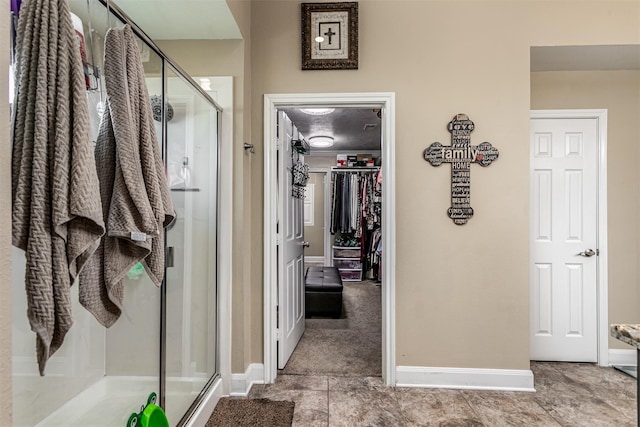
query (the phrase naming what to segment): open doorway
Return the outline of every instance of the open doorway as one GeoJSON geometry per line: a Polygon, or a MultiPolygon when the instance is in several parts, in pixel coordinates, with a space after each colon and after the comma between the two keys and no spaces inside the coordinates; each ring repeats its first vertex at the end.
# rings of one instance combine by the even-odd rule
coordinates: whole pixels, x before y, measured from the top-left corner
{"type": "MultiPolygon", "coordinates": [[[[381,263],[382,255],[381,209],[383,197],[381,186],[383,175],[381,168],[381,109],[350,107],[331,108],[286,108],[280,111],[291,120],[299,138],[309,142],[310,148],[301,159],[309,170],[308,179],[304,191],[304,271],[302,279],[304,283],[304,332],[290,356],[286,353],[278,351],[278,373],[286,375],[332,375],[362,377],[381,377],[381,263]]],[[[286,328],[278,344],[290,347],[294,336],[286,328]]],[[[288,294],[291,285],[286,282],[284,292],[288,294]]],[[[285,171],[282,179],[289,180],[289,173],[285,171]]],[[[284,282],[291,279],[286,276],[279,276],[284,282]]],[[[294,318],[294,312],[283,321],[294,318]]],[[[281,144],[287,144],[281,135],[281,144]]],[[[278,153],[287,153],[284,147],[278,153]]],[[[285,190],[282,197],[289,197],[285,190]]]]}
{"type": "MultiPolygon", "coordinates": [[[[368,286],[360,288],[375,291],[368,295],[357,295],[362,298],[361,304],[375,304],[378,315],[375,321],[379,339],[375,350],[370,349],[366,357],[387,384],[395,383],[394,326],[394,300],[395,216],[393,191],[394,175],[394,94],[303,94],[299,95],[265,95],[265,104],[265,323],[265,382],[273,382],[278,372],[278,365],[285,367],[278,359],[278,349],[292,344],[287,342],[289,319],[295,317],[295,310],[289,310],[287,301],[300,301],[296,298],[282,298],[282,290],[287,290],[287,278],[305,274],[294,268],[280,266],[284,259],[283,253],[290,245],[286,241],[288,233],[283,212],[288,192],[277,185],[287,178],[286,167],[281,171],[279,180],[278,160],[288,159],[287,149],[291,142],[283,139],[285,135],[278,130],[278,118],[292,116],[295,126],[297,111],[303,107],[340,109],[343,118],[359,110],[373,112],[377,122],[370,123],[375,129],[363,128],[378,133],[379,149],[364,148],[359,154],[356,147],[343,146],[334,151],[316,150],[316,161],[309,155],[304,160],[318,176],[324,176],[324,185],[313,184],[313,194],[321,187],[324,194],[324,234],[322,256],[315,254],[312,260],[325,266],[340,265],[340,274],[347,289],[345,296],[352,293],[350,283],[368,286]],[[384,203],[379,204],[379,229],[383,238],[378,250],[383,254],[374,277],[372,265],[364,260],[363,235],[352,229],[336,235],[330,212],[336,208],[331,198],[335,191],[336,176],[350,168],[355,172],[359,166],[359,175],[371,182],[377,182],[377,175],[365,176],[384,169],[384,179],[379,181],[380,191],[384,196],[384,203]],[[336,244],[353,246],[352,265],[345,266],[341,251],[336,254],[336,244]],[[338,167],[338,154],[346,156],[343,168],[338,167]],[[326,227],[330,227],[335,232],[331,234],[326,227]],[[377,155],[377,165],[373,154],[377,155]]],[[[352,370],[355,375],[375,375],[376,372],[365,371],[359,373],[357,363],[358,355],[352,356],[343,368],[346,375],[352,370]]],[[[349,324],[343,317],[333,319],[307,319],[314,324],[323,323],[330,329],[329,322],[337,329],[349,324]]],[[[298,119],[301,130],[295,127],[290,133],[300,139],[311,139],[313,131],[298,119]]],[[[357,310],[345,300],[346,315],[355,315],[357,310]]],[[[290,294],[295,296],[305,291],[303,275],[302,286],[298,292],[291,290],[290,294]]],[[[304,213],[304,204],[301,200],[299,211],[304,213]]],[[[350,182],[358,182],[355,175],[350,182]]],[[[354,210],[362,209],[355,203],[354,210]]],[[[366,252],[370,251],[371,241],[368,245],[366,252]]],[[[314,215],[314,223],[319,219],[314,215]]]]}
{"type": "MultiPolygon", "coordinates": [[[[534,126],[533,120],[552,122],[595,122],[597,135],[595,145],[596,162],[594,175],[596,179],[595,195],[597,206],[581,213],[581,232],[597,231],[596,238],[578,239],[572,234],[576,209],[561,222],[554,218],[552,230],[556,234],[559,227],[565,226],[566,241],[584,243],[582,249],[566,251],[574,259],[565,262],[560,268],[551,257],[557,255],[548,249],[548,261],[535,261],[530,264],[531,295],[530,300],[531,313],[540,319],[531,318],[531,359],[581,360],[564,351],[553,354],[554,350],[539,349],[533,340],[554,339],[553,334],[544,335],[545,321],[551,317],[553,322],[571,320],[570,326],[565,329],[567,338],[584,335],[582,326],[588,318],[595,319],[595,332],[591,332],[592,340],[591,348],[596,348],[597,355],[590,358],[602,366],[636,365],[636,352],[610,336],[610,325],[637,318],[637,307],[628,304],[628,295],[637,293],[637,281],[609,280],[610,275],[625,276],[628,266],[638,264],[625,262],[616,257],[609,257],[609,253],[623,253],[634,261],[638,256],[638,246],[634,243],[628,245],[624,238],[637,223],[637,212],[633,210],[633,200],[614,192],[612,182],[626,182],[631,179],[628,174],[635,169],[635,151],[638,147],[637,140],[628,135],[638,135],[637,119],[638,113],[637,91],[628,88],[638,87],[638,54],[640,48],[637,44],[614,46],[531,46],[530,106],[532,110],[531,145],[532,191],[536,191],[533,184],[547,185],[543,180],[545,172],[554,179],[548,183],[549,195],[541,185],[539,193],[545,197],[549,196],[554,184],[567,181],[565,200],[570,200],[570,179],[578,175],[579,167],[573,166],[561,175],[555,175],[555,167],[546,167],[547,171],[534,170],[534,156],[542,160],[544,153],[532,151],[542,141],[544,132],[549,135],[549,162],[572,156],[579,160],[585,155],[576,156],[573,143],[584,134],[576,131],[566,132],[566,141],[562,141],[564,153],[553,147],[554,131],[538,131],[534,126]],[[576,289],[584,294],[589,287],[575,280],[574,271],[580,271],[585,283],[591,278],[596,281],[595,290],[590,290],[591,307],[586,307],[558,298],[556,294],[549,294],[549,301],[558,306],[565,304],[564,317],[559,317],[550,304],[543,304],[540,297],[559,283],[574,294],[576,289]],[[587,214],[596,214],[596,225],[588,226],[587,214]],[[544,262],[548,265],[548,281],[543,281],[544,262]],[[590,263],[596,272],[590,274],[582,262],[590,263]],[[566,272],[563,281],[557,280],[557,271],[566,272]],[[578,309],[586,313],[577,318],[578,309]]],[[[532,256],[534,245],[544,243],[533,223],[536,217],[532,216],[531,241],[532,256]]],[[[550,219],[563,204],[553,202],[555,206],[546,208],[550,219]]],[[[579,143],[586,156],[589,144],[586,137],[579,143]]],[[[556,324],[549,324],[557,330],[564,330],[556,324]]],[[[581,182],[588,176],[580,171],[581,182]]],[[[534,213],[536,208],[532,202],[531,208],[534,213]]],[[[587,189],[585,181],[579,184],[587,189]]]]}

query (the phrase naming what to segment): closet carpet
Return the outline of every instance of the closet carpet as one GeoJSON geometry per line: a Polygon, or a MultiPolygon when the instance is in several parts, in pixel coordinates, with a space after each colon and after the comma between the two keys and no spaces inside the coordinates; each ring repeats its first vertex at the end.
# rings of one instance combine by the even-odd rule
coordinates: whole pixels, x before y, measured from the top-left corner
{"type": "Polygon", "coordinates": [[[381,286],[372,281],[345,282],[343,292],[343,315],[341,319],[318,318],[306,319],[305,332],[284,369],[278,374],[295,375],[321,375],[366,377],[381,376],[381,286]]]}

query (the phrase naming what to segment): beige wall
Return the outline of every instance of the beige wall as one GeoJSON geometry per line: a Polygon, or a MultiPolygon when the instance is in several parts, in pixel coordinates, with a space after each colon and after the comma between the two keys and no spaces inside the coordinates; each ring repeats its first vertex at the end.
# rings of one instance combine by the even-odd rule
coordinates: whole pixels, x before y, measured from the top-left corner
{"type": "MultiPolygon", "coordinates": [[[[11,339],[12,314],[11,309],[11,236],[10,212],[11,188],[10,172],[11,168],[10,151],[10,121],[9,106],[6,100],[9,98],[8,90],[9,53],[10,49],[8,36],[10,25],[9,14],[3,11],[0,15],[0,31],[3,35],[0,39],[0,88],[0,199],[0,251],[0,408],[0,425],[11,425],[12,403],[12,392],[11,381],[12,369],[11,356],[12,352],[11,339]]],[[[9,0],[0,0],[0,10],[9,11],[9,0]]]]}
{"type": "MultiPolygon", "coordinates": [[[[638,241],[640,234],[640,192],[628,190],[636,187],[640,179],[638,164],[640,160],[640,71],[628,71],[537,72],[531,74],[531,109],[593,109],[606,108],[608,112],[607,158],[608,164],[608,186],[609,310],[609,323],[636,323],[640,321],[640,272],[639,268],[640,252],[638,241]]],[[[612,348],[631,348],[610,337],[609,343],[612,348]]]]}
{"type": "MultiPolygon", "coordinates": [[[[243,321],[241,326],[235,324],[236,314],[234,318],[232,344],[233,349],[232,372],[244,372],[249,363],[257,358],[262,350],[262,331],[253,329],[251,318],[257,316],[262,317],[262,300],[261,295],[251,294],[251,285],[253,278],[251,265],[255,260],[254,255],[260,248],[256,248],[252,236],[252,225],[255,218],[255,213],[252,207],[253,198],[252,189],[252,174],[257,160],[255,156],[245,152],[242,173],[242,184],[234,183],[234,188],[242,189],[242,198],[243,210],[235,211],[237,204],[234,205],[234,217],[241,215],[242,219],[238,226],[234,226],[234,242],[242,242],[241,252],[234,250],[234,256],[240,256],[241,261],[233,261],[237,266],[241,266],[241,272],[234,269],[233,292],[234,304],[233,311],[240,309],[242,313],[243,321]],[[242,301],[241,307],[234,301],[242,301]],[[243,288],[239,292],[238,287],[243,288]]],[[[251,2],[246,0],[227,0],[228,5],[242,34],[244,42],[243,62],[244,66],[242,102],[247,108],[242,119],[243,132],[241,137],[243,142],[250,142],[252,133],[250,115],[252,75],[251,58],[251,25],[252,13],[251,2]]]]}
{"type": "MultiPolygon", "coordinates": [[[[359,1],[360,37],[359,70],[325,71],[300,71],[300,7],[298,1],[253,1],[252,34],[253,91],[252,96],[252,143],[262,146],[263,94],[268,93],[392,91],[396,93],[396,166],[397,237],[396,292],[396,356],[398,365],[520,369],[529,369],[528,220],[529,117],[530,97],[529,46],[535,45],[626,44],[640,42],[638,2],[421,1],[359,1]],[[445,213],[450,199],[449,168],[433,168],[422,159],[422,152],[432,141],[450,142],[446,124],[457,113],[467,113],[476,124],[472,142],[491,141],[500,151],[500,159],[487,168],[472,167],[472,205],[476,214],[466,226],[455,226],[445,213]]],[[[254,212],[262,213],[262,162],[254,162],[252,191],[254,212]]],[[[251,294],[262,294],[262,267],[258,251],[254,265],[251,294]]],[[[256,215],[251,230],[257,246],[261,247],[262,215],[256,215]]],[[[252,317],[254,329],[263,329],[258,311],[252,317]]],[[[259,353],[253,361],[263,360],[259,353]]]]}

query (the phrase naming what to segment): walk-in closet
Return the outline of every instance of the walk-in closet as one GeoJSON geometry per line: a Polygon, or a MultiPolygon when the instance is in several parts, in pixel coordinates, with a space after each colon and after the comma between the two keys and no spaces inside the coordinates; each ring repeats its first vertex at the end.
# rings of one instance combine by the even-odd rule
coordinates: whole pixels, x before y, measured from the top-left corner
{"type": "Polygon", "coordinates": [[[314,301],[308,308],[303,335],[280,374],[305,375],[381,376],[381,326],[382,248],[382,198],[382,175],[380,110],[361,108],[298,108],[285,110],[299,133],[298,137],[309,143],[309,149],[301,158],[310,171],[303,198],[304,236],[305,295],[314,301]],[[341,280],[341,309],[335,307],[336,295],[331,296],[330,306],[323,306],[322,296],[316,293],[309,275],[320,267],[334,267],[341,280]]]}

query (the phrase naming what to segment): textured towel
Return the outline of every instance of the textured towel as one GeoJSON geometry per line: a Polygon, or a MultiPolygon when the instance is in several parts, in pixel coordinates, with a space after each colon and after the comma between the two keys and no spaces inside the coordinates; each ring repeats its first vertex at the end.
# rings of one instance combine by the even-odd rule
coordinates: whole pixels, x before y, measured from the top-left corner
{"type": "Polygon", "coordinates": [[[13,227],[12,244],[25,251],[27,306],[31,328],[37,335],[36,347],[40,373],[44,375],[46,361],[60,346],[72,323],[70,287],[90,255],[96,250],[100,238],[105,231],[100,202],[99,187],[89,133],[89,120],[83,71],[79,48],[71,20],[69,6],[66,0],[25,0],[21,7],[17,35],[16,59],[18,88],[13,137],[12,168],[13,227]]]}
{"type": "Polygon", "coordinates": [[[110,29],[105,38],[104,72],[107,96],[107,107],[102,118],[95,152],[104,219],[107,232],[98,249],[89,261],[81,276],[80,287],[80,301],[96,318],[100,323],[108,327],[118,319],[123,309],[124,289],[124,279],[128,270],[139,262],[143,264],[152,281],[159,286],[164,277],[164,230],[175,218],[154,126],[151,107],[138,46],[131,27],[126,25],[121,29],[110,29]]]}

